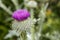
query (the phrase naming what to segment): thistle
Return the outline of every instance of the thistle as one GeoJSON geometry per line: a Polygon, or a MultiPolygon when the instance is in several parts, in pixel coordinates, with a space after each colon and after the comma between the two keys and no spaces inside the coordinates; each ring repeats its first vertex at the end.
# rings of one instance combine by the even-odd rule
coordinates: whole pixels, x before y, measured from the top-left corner
{"type": "Polygon", "coordinates": [[[42,4],[44,5],[40,7],[42,7],[41,11],[39,8],[40,11],[38,19],[35,19],[34,16],[34,7],[35,9],[38,5],[36,1],[34,0],[25,0],[27,1],[24,0],[24,8],[26,7],[26,9],[24,9],[19,8],[19,5],[17,0],[11,0],[15,6],[16,10],[13,12],[6,7],[2,2],[1,0],[0,1],[0,5],[1,3],[0,7],[2,8],[11,15],[12,15],[13,21],[12,20],[12,25],[11,26],[12,30],[10,31],[9,32],[5,37],[5,39],[11,37],[15,35],[18,36],[19,39],[21,40],[39,40],[41,34],[42,28],[42,26],[44,22],[46,15],[45,17],[45,12],[47,8],[48,4],[48,2],[45,6],[43,2],[42,4]],[[38,29],[39,27],[38,32],[35,32],[35,28],[34,30],[35,26],[35,23],[37,22],[38,24],[38,29]],[[31,8],[30,9],[30,11],[27,10],[27,7],[31,8]],[[23,37],[20,35],[23,34],[23,37]],[[24,35],[24,31],[25,33],[26,35],[24,35]],[[23,32],[23,33],[22,34],[22,32],[23,32]],[[26,37],[27,35],[27,38],[26,37]],[[25,39],[25,38],[26,38],[26,39],[25,39]]]}
{"type": "Polygon", "coordinates": [[[37,6],[37,2],[32,0],[27,3],[27,7],[34,8],[38,7],[37,6]]]}
{"type": "Polygon", "coordinates": [[[25,9],[20,9],[15,11],[14,11],[12,15],[13,18],[18,21],[22,21],[28,19],[29,16],[30,18],[30,13],[25,9]]]}

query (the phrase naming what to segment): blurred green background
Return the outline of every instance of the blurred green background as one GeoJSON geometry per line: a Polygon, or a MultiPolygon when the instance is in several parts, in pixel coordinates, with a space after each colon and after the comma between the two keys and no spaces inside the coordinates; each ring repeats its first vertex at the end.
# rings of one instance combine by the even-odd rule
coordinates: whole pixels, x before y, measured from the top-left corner
{"type": "MultiPolygon", "coordinates": [[[[47,32],[52,33],[54,31],[59,31],[60,33],[60,0],[50,0],[49,3],[49,5],[46,11],[46,15],[47,17],[46,18],[43,26],[44,26],[42,33],[42,34],[49,33],[47,32]]],[[[10,28],[12,20],[11,18],[11,15],[10,15],[5,11],[1,8],[0,9],[0,40],[4,40],[4,36],[7,34],[9,29],[12,29],[10,28]]],[[[2,0],[4,4],[8,7],[10,6],[12,11],[14,11],[15,10],[14,5],[11,1],[12,0],[2,0]]],[[[51,40],[45,37],[42,37],[42,40],[51,40]]],[[[24,0],[18,0],[19,2],[20,5],[23,1],[24,0]]],[[[8,39],[7,38],[7,40],[8,40],[8,39]]]]}

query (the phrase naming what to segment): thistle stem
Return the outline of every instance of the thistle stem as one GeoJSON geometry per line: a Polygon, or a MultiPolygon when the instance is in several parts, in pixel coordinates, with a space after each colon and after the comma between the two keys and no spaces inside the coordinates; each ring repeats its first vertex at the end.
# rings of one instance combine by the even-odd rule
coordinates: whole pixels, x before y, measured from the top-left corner
{"type": "MultiPolygon", "coordinates": [[[[31,30],[31,40],[35,40],[35,32],[34,25],[32,25],[31,30]]],[[[31,19],[34,19],[34,10],[32,9],[30,10],[31,14],[31,19]]]]}
{"type": "Polygon", "coordinates": [[[12,1],[18,11],[19,8],[18,1],[16,0],[12,0],[12,1]]]}
{"type": "Polygon", "coordinates": [[[43,2],[42,7],[40,11],[39,18],[41,19],[38,23],[39,28],[39,32],[40,36],[38,35],[39,38],[41,35],[42,30],[44,21],[46,16],[46,14],[45,14],[48,4],[44,5],[44,4],[43,2]]]}
{"type": "Polygon", "coordinates": [[[32,40],[35,40],[35,35],[34,24],[31,29],[31,34],[32,40]]]}

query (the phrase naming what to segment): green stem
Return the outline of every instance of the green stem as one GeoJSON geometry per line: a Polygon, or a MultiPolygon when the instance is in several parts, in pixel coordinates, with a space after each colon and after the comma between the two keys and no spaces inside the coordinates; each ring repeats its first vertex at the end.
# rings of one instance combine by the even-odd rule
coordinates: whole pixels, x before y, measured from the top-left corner
{"type": "Polygon", "coordinates": [[[31,29],[31,34],[32,40],[35,40],[35,35],[34,24],[31,29]]]}
{"type": "Polygon", "coordinates": [[[45,11],[46,13],[46,9],[48,5],[45,6],[43,2],[40,12],[39,17],[41,20],[38,22],[39,26],[38,24],[39,28],[39,32],[40,36],[38,35],[39,38],[41,35],[42,30],[43,28],[43,24],[46,16],[45,11]]]}
{"type": "Polygon", "coordinates": [[[17,11],[19,9],[19,5],[17,0],[12,0],[12,1],[15,6],[17,11]]]}
{"type": "Polygon", "coordinates": [[[30,10],[31,14],[31,19],[35,18],[34,17],[34,10],[32,9],[30,10]]]}
{"type": "Polygon", "coordinates": [[[27,40],[26,31],[22,31],[21,35],[20,36],[20,40],[27,40]]]}
{"type": "MultiPolygon", "coordinates": [[[[35,40],[35,32],[34,25],[32,25],[31,32],[31,36],[32,38],[30,39],[35,40]]],[[[30,10],[31,14],[31,19],[34,19],[34,10],[32,9],[30,10]]]]}

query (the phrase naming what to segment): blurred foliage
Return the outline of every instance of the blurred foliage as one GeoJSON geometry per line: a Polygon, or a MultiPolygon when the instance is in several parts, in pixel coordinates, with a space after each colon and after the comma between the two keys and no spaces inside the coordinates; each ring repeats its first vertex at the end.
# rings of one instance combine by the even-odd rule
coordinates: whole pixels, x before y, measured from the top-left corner
{"type": "Polygon", "coordinates": [[[0,40],[2,40],[4,36],[5,36],[8,31],[8,30],[5,26],[1,26],[0,24],[0,40]]]}
{"type": "MultiPolygon", "coordinates": [[[[47,15],[46,19],[43,26],[45,27],[43,28],[42,34],[45,34],[49,32],[52,33],[53,31],[57,30],[57,31],[60,31],[60,0],[51,0],[49,1],[49,7],[47,8],[46,15],[47,15]]],[[[0,8],[0,40],[3,40],[4,36],[7,34],[8,30],[10,29],[11,21],[13,20],[11,19],[11,15],[9,15],[8,13],[4,11],[2,8],[0,8]]],[[[2,0],[4,4],[8,7],[11,7],[11,10],[14,11],[15,10],[15,8],[12,2],[11,2],[11,0],[2,0]]],[[[51,40],[45,37],[43,37],[41,38],[42,40],[51,40]]],[[[23,0],[18,0],[19,4],[22,4],[23,0]]],[[[37,14],[38,12],[35,13],[37,14]]],[[[35,16],[36,16],[36,15],[35,16]]],[[[37,17],[36,17],[37,18],[37,17]]],[[[8,40],[8,39],[7,40],[8,40]]]]}

